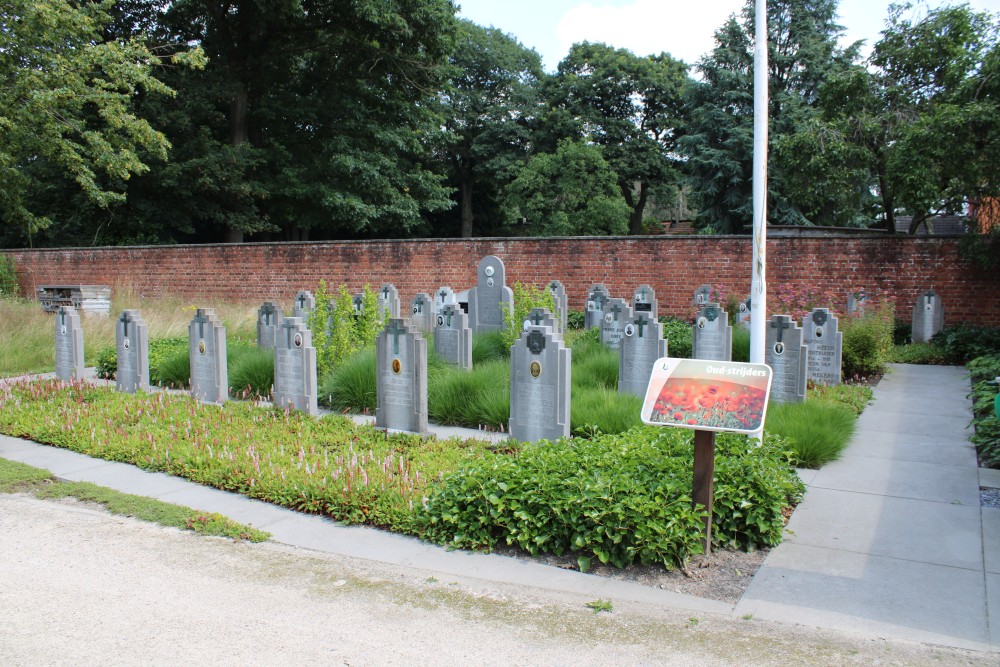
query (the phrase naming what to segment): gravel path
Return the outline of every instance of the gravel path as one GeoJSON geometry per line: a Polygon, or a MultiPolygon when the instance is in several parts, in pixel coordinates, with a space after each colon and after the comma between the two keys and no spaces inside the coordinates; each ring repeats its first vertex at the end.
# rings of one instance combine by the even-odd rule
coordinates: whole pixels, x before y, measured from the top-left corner
{"type": "Polygon", "coordinates": [[[704,665],[759,664],[939,664],[960,665],[997,664],[995,656],[900,642],[889,642],[818,630],[729,617],[690,618],[690,614],[633,604],[615,604],[614,613],[594,614],[584,606],[588,600],[478,581],[439,580],[430,573],[390,567],[271,544],[253,545],[203,537],[111,515],[74,501],[41,501],[25,495],[0,495],[0,663],[10,665],[257,664],[387,665],[401,664],[593,665],[622,664],[704,665]]]}

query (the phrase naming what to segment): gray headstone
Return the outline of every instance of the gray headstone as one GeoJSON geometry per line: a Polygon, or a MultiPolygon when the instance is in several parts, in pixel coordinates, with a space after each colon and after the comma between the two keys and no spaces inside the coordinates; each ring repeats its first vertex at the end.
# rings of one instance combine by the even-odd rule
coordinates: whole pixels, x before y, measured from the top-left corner
{"type": "Polygon", "coordinates": [[[602,284],[594,284],[588,291],[585,307],[585,329],[598,328],[602,325],[604,317],[604,311],[610,298],[610,294],[606,287],[602,284]]]}
{"type": "Polygon", "coordinates": [[[568,327],[568,314],[569,310],[568,303],[568,296],[564,285],[558,280],[551,280],[548,286],[555,305],[555,310],[554,315],[557,322],[560,332],[565,333],[568,327]]]}
{"type": "Polygon", "coordinates": [[[510,436],[517,440],[529,442],[545,439],[550,441],[570,434],[571,371],[571,350],[564,345],[561,335],[545,327],[532,327],[523,333],[511,349],[510,436]]]}
{"type": "Polygon", "coordinates": [[[773,373],[770,400],[779,403],[801,402],[805,400],[808,362],[808,347],[803,344],[803,330],[787,315],[773,315],[768,322],[765,337],[765,363],[771,367],[773,373]]]}
{"type": "Polygon", "coordinates": [[[430,295],[423,293],[419,293],[411,300],[409,308],[410,312],[409,318],[412,327],[423,333],[429,333],[433,331],[434,323],[433,303],[430,295]]]}
{"type": "Polygon", "coordinates": [[[658,316],[658,302],[655,295],[655,291],[649,285],[643,284],[636,289],[633,296],[632,306],[634,314],[645,313],[651,320],[656,320],[658,316]]]}
{"type": "Polygon", "coordinates": [[[116,322],[116,348],[117,358],[116,387],[119,392],[134,393],[138,390],[148,391],[150,387],[149,372],[148,330],[138,310],[124,310],[116,322]]]}
{"type": "Polygon", "coordinates": [[[843,333],[838,330],[838,318],[826,308],[818,308],[805,315],[802,326],[803,332],[803,342],[809,349],[807,379],[816,383],[830,386],[841,384],[843,333]]]}
{"type": "Polygon", "coordinates": [[[459,302],[457,296],[450,286],[440,286],[434,295],[434,313],[437,314],[441,313],[443,308],[447,305],[458,307],[459,302]]]}
{"type": "Polygon", "coordinates": [[[929,342],[933,336],[943,328],[944,310],[940,297],[931,289],[923,293],[917,300],[913,308],[912,327],[912,339],[913,343],[929,342]]]}
{"type": "Polygon", "coordinates": [[[610,349],[620,349],[621,342],[626,324],[632,317],[632,309],[623,299],[611,298],[605,306],[603,322],[601,326],[600,339],[603,344],[610,349]]]}
{"type": "Polygon", "coordinates": [[[455,365],[464,370],[472,369],[472,332],[468,325],[468,315],[456,304],[445,304],[436,316],[436,326],[434,330],[434,341],[436,354],[447,363],[455,365]]]}
{"type": "Polygon", "coordinates": [[[227,360],[226,330],[224,325],[216,316],[213,310],[199,308],[189,326],[189,345],[191,394],[196,400],[209,403],[222,403],[229,399],[227,360]]]}
{"type": "Polygon", "coordinates": [[[357,317],[361,315],[364,309],[364,293],[359,293],[354,294],[352,298],[352,302],[354,307],[354,316],[357,317]]]}
{"type": "Polygon", "coordinates": [[[847,314],[853,314],[856,312],[863,312],[867,295],[863,287],[859,291],[855,292],[849,293],[847,300],[847,314]]]}
{"type": "Polygon", "coordinates": [[[84,370],[84,347],[83,334],[79,314],[73,306],[59,306],[55,316],[55,368],[57,377],[65,382],[82,377],[84,370]]]}
{"type": "Polygon", "coordinates": [[[728,324],[728,313],[716,303],[709,302],[699,308],[693,328],[692,353],[692,358],[705,360],[726,361],[731,361],[732,353],[732,329],[728,324]]]}
{"type": "Polygon", "coordinates": [[[384,320],[395,318],[400,318],[400,302],[397,289],[392,283],[385,283],[380,288],[378,295],[378,299],[379,309],[384,320]]]}
{"type": "Polygon", "coordinates": [[[295,409],[311,415],[318,415],[317,392],[317,361],[316,350],[312,345],[312,333],[300,317],[283,318],[275,343],[273,401],[276,407],[283,409],[295,409]]]}
{"type": "Polygon", "coordinates": [[[377,366],[377,392],[376,427],[418,433],[427,433],[428,414],[427,409],[427,342],[419,333],[411,330],[403,318],[390,318],[376,340],[377,366]]]}
{"type": "Polygon", "coordinates": [[[257,347],[264,349],[273,349],[275,344],[275,338],[277,330],[280,326],[284,318],[281,306],[273,302],[268,301],[263,303],[258,311],[257,322],[257,347]]]}
{"type": "Polygon", "coordinates": [[[695,290],[693,297],[693,305],[698,308],[699,308],[711,302],[711,286],[707,284],[703,284],[695,290]]]}
{"type": "Polygon", "coordinates": [[[749,296],[739,303],[737,314],[737,325],[745,329],[750,327],[751,310],[752,302],[749,296]]]}
{"type": "Polygon", "coordinates": [[[559,323],[555,316],[545,308],[540,308],[536,307],[531,309],[526,318],[522,324],[522,331],[528,331],[531,326],[535,327],[542,326],[547,327],[552,331],[556,333],[562,333],[559,327],[559,323]]]}
{"type": "Polygon", "coordinates": [[[641,397],[645,396],[653,367],[657,359],[668,356],[668,343],[663,338],[662,325],[647,312],[637,312],[626,322],[620,348],[619,361],[619,373],[618,392],[634,394],[641,397]]]}
{"type": "Polygon", "coordinates": [[[316,303],[315,296],[310,292],[306,290],[301,290],[296,295],[293,302],[293,306],[292,317],[300,318],[307,322],[310,314],[315,309],[316,303]]]}
{"type": "Polygon", "coordinates": [[[505,268],[503,263],[497,256],[486,256],[479,262],[477,270],[477,286],[469,290],[469,312],[470,326],[474,333],[504,329],[506,325],[506,312],[513,307],[513,295],[511,289],[505,285],[505,268]]]}

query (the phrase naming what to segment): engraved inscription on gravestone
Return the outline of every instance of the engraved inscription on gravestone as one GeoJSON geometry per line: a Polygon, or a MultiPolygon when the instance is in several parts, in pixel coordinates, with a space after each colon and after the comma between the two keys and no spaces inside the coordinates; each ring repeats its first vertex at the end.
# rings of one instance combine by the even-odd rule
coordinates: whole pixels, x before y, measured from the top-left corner
{"type": "Polygon", "coordinates": [[[929,342],[933,336],[943,328],[944,310],[940,297],[931,289],[923,293],[917,300],[913,308],[912,327],[912,339],[914,343],[929,342]]]}
{"type": "Polygon", "coordinates": [[[392,283],[385,283],[380,288],[378,295],[378,307],[383,319],[400,318],[400,302],[397,289],[392,283]]]}
{"type": "Polygon", "coordinates": [[[808,347],[803,344],[803,330],[787,315],[773,315],[768,322],[765,337],[765,362],[773,371],[770,400],[780,403],[801,402],[805,400],[808,362],[808,347]]]}
{"type": "Polygon", "coordinates": [[[138,310],[124,310],[116,322],[116,346],[117,358],[116,387],[119,392],[134,393],[138,390],[148,391],[150,387],[148,360],[148,337],[147,328],[138,310]]]}
{"type": "Polygon", "coordinates": [[[612,298],[605,307],[604,320],[601,327],[600,340],[607,348],[616,350],[620,348],[626,322],[632,318],[632,308],[622,299],[612,298]]]}
{"type": "Polygon", "coordinates": [[[475,334],[484,331],[501,330],[506,327],[506,312],[513,307],[513,293],[505,283],[505,267],[500,258],[491,255],[480,260],[477,269],[477,286],[469,290],[468,310],[470,326],[475,334]]]}
{"type": "Polygon", "coordinates": [[[84,345],[82,328],[79,315],[76,309],[71,306],[59,306],[55,316],[55,363],[56,377],[65,382],[82,377],[84,370],[84,345]]]}
{"type": "Polygon", "coordinates": [[[653,367],[657,359],[668,356],[668,346],[662,335],[662,325],[647,313],[638,311],[626,323],[620,349],[618,392],[644,396],[647,389],[653,367]]]}
{"type": "Polygon", "coordinates": [[[817,308],[803,317],[803,342],[809,349],[807,379],[818,384],[829,385],[841,384],[843,333],[838,330],[838,318],[826,308],[817,308]]]}
{"type": "Polygon", "coordinates": [[[709,302],[700,307],[696,315],[693,331],[692,348],[692,358],[705,360],[730,361],[732,353],[732,328],[728,324],[728,314],[716,303],[709,302]]]}
{"type": "Polygon", "coordinates": [[[226,335],[226,327],[217,317],[213,310],[199,308],[189,326],[189,347],[191,395],[199,401],[211,403],[222,403],[229,399],[226,335]]]}
{"type": "Polygon", "coordinates": [[[435,341],[435,351],[439,357],[447,363],[455,365],[462,369],[468,370],[472,368],[472,332],[468,325],[468,315],[455,304],[448,304],[444,306],[436,317],[436,326],[434,331],[435,341]]]}
{"type": "Polygon", "coordinates": [[[601,327],[604,319],[604,310],[610,297],[609,292],[603,284],[594,284],[587,293],[585,316],[585,328],[588,329],[601,327]]]}
{"type": "Polygon", "coordinates": [[[409,306],[410,312],[409,318],[412,326],[423,333],[428,333],[432,331],[434,323],[433,306],[431,296],[425,293],[418,293],[411,301],[409,306]]]}
{"type": "Polygon", "coordinates": [[[296,295],[293,301],[293,307],[292,316],[308,321],[309,315],[315,308],[316,301],[314,296],[310,291],[304,290],[300,290],[296,295]]]}
{"type": "Polygon", "coordinates": [[[711,294],[712,290],[710,285],[706,284],[703,284],[695,290],[693,298],[693,305],[699,308],[711,302],[711,294]]]}
{"type": "Polygon", "coordinates": [[[633,296],[633,309],[635,313],[646,313],[649,318],[654,319],[658,318],[658,302],[655,295],[655,291],[649,285],[643,284],[636,289],[633,296]]]}
{"type": "Polygon", "coordinates": [[[279,304],[269,301],[262,304],[258,311],[257,322],[257,346],[262,349],[274,349],[276,332],[283,319],[283,313],[279,304]]]}
{"type": "Polygon", "coordinates": [[[392,318],[387,321],[384,329],[376,339],[376,364],[377,392],[376,427],[419,433],[427,433],[427,342],[419,332],[411,330],[406,319],[392,318]]]}
{"type": "Polygon", "coordinates": [[[283,320],[275,343],[273,401],[276,407],[283,409],[295,409],[311,415],[319,414],[317,402],[317,367],[316,350],[312,345],[312,333],[301,318],[291,317],[283,320]]]}
{"type": "Polygon", "coordinates": [[[570,423],[571,379],[571,350],[565,347],[561,336],[548,327],[532,325],[528,331],[523,332],[511,351],[510,433],[512,438],[522,441],[550,440],[569,435],[570,423]]]}

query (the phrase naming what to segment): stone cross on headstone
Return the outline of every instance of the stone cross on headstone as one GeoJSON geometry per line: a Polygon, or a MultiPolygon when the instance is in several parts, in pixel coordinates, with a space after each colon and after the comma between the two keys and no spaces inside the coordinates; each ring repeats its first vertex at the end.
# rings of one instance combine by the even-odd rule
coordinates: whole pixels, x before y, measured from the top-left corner
{"type": "Polygon", "coordinates": [[[944,310],[940,297],[935,293],[933,289],[929,289],[918,298],[913,308],[912,325],[912,342],[917,343],[929,342],[933,336],[943,328],[944,310]]]}
{"type": "Polygon", "coordinates": [[[711,298],[711,286],[707,284],[703,284],[695,290],[693,298],[693,305],[699,308],[709,303],[711,298]]]}
{"type": "Polygon", "coordinates": [[[655,295],[655,291],[649,285],[643,284],[636,289],[633,296],[633,309],[635,313],[645,313],[652,319],[658,318],[658,302],[655,295]]]}
{"type": "Polygon", "coordinates": [[[620,347],[618,392],[633,394],[637,396],[645,396],[653,367],[657,359],[668,356],[668,346],[662,335],[662,326],[656,319],[650,318],[647,312],[637,312],[625,325],[620,347]]]}
{"type": "Polygon", "coordinates": [[[803,330],[796,325],[788,315],[774,315],[769,320],[765,336],[765,362],[773,371],[770,399],[778,403],[801,402],[805,400],[807,383],[808,347],[803,344],[803,330]]]}
{"type": "Polygon", "coordinates": [[[565,333],[568,327],[568,314],[569,310],[568,303],[568,296],[564,285],[558,280],[551,280],[548,286],[554,302],[555,308],[553,315],[555,321],[559,332],[565,333]]]}
{"type": "Polygon", "coordinates": [[[803,343],[809,348],[807,379],[818,384],[829,385],[837,385],[841,384],[842,366],[842,345],[843,333],[838,330],[838,319],[826,308],[817,308],[804,316],[802,325],[803,333],[803,343]]]}
{"type": "Polygon", "coordinates": [[[355,318],[359,317],[362,313],[364,308],[364,293],[357,293],[352,296],[352,301],[354,308],[354,316],[355,318]]]}
{"type": "Polygon", "coordinates": [[[189,344],[191,395],[198,401],[210,403],[222,403],[229,399],[226,335],[226,327],[216,316],[213,310],[199,308],[189,326],[189,344]]]}
{"type": "Polygon", "coordinates": [[[458,306],[458,300],[452,288],[445,286],[441,286],[434,295],[434,313],[439,314],[446,305],[458,306]]]}
{"type": "Polygon", "coordinates": [[[594,284],[588,291],[586,300],[585,321],[585,329],[598,328],[602,325],[604,318],[604,308],[610,296],[606,287],[602,284],[594,284]]]}
{"type": "Polygon", "coordinates": [[[445,304],[436,317],[436,326],[434,330],[434,339],[435,353],[447,363],[455,365],[464,370],[472,369],[472,332],[468,325],[468,315],[455,304],[445,304]]]}
{"type": "Polygon", "coordinates": [[[480,260],[477,269],[477,285],[469,290],[468,310],[470,325],[474,333],[501,330],[506,327],[506,313],[513,309],[513,292],[505,283],[505,267],[500,258],[491,255],[480,260]]]}
{"type": "Polygon", "coordinates": [[[605,307],[604,320],[601,327],[600,340],[607,348],[616,350],[620,348],[626,322],[632,318],[632,309],[623,299],[611,298],[605,307]]]}
{"type": "Polygon", "coordinates": [[[555,318],[554,315],[544,308],[536,308],[530,310],[527,318],[523,323],[523,330],[527,331],[531,327],[545,326],[549,328],[554,332],[561,333],[558,326],[558,322],[555,318]]]}
{"type": "Polygon", "coordinates": [[[283,314],[279,305],[273,302],[268,301],[263,303],[258,311],[257,324],[257,346],[262,349],[273,349],[275,344],[275,339],[276,331],[283,319],[283,314]]]}
{"type": "Polygon", "coordinates": [[[79,314],[73,306],[59,306],[55,319],[55,371],[58,378],[65,382],[82,378],[84,370],[84,348],[83,333],[79,314]]]}
{"type": "Polygon", "coordinates": [[[419,433],[427,433],[427,342],[418,332],[410,330],[405,319],[391,318],[376,340],[376,370],[377,387],[376,427],[419,433]]]}
{"type": "Polygon", "coordinates": [[[511,349],[510,413],[510,436],[516,440],[528,442],[566,437],[570,434],[571,367],[572,351],[564,345],[561,334],[543,326],[531,328],[523,333],[511,349]]]}
{"type": "Polygon", "coordinates": [[[700,307],[696,316],[693,329],[692,348],[692,358],[705,360],[730,361],[732,356],[732,327],[728,325],[728,314],[716,303],[709,302],[700,307]]]}
{"type": "Polygon", "coordinates": [[[148,391],[150,386],[149,372],[147,327],[137,310],[124,310],[116,323],[116,346],[117,358],[116,387],[119,392],[134,393],[139,390],[148,391]]]}
{"type": "Polygon", "coordinates": [[[428,294],[424,293],[419,293],[410,301],[410,313],[409,318],[412,326],[423,333],[429,333],[433,330],[434,324],[434,318],[432,300],[428,294]]]}
{"type": "Polygon", "coordinates": [[[307,322],[310,314],[315,308],[316,301],[314,295],[310,292],[306,290],[301,290],[296,295],[293,304],[293,309],[292,316],[300,318],[307,322]]]}
{"type": "Polygon", "coordinates": [[[381,286],[378,296],[379,309],[384,319],[400,318],[400,302],[397,289],[392,283],[386,283],[381,286]]]}
{"type": "Polygon", "coordinates": [[[317,363],[316,350],[312,345],[312,333],[300,317],[285,317],[281,325],[282,335],[278,336],[275,344],[273,398],[274,405],[281,409],[291,409],[298,410],[310,415],[318,415],[317,394],[317,363]]]}

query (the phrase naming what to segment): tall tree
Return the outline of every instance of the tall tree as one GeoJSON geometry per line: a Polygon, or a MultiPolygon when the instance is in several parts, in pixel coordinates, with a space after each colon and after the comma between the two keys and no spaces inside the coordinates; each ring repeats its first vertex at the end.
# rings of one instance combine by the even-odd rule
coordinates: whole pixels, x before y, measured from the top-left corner
{"type": "Polygon", "coordinates": [[[530,140],[530,123],[537,113],[538,80],[543,76],[540,57],[535,51],[524,47],[512,37],[495,28],[484,28],[463,19],[460,23],[455,49],[450,59],[453,69],[451,84],[443,96],[443,112],[450,141],[444,152],[452,181],[459,196],[460,232],[461,237],[472,237],[476,217],[485,218],[485,224],[495,230],[502,228],[504,214],[498,206],[503,187],[513,179],[526,159],[530,140]]]}
{"type": "Polygon", "coordinates": [[[678,174],[677,141],[685,122],[683,115],[684,91],[687,84],[687,65],[666,53],[642,58],[625,49],[615,49],[607,45],[584,42],[572,46],[568,55],[559,65],[557,74],[546,82],[545,96],[550,108],[546,122],[553,137],[574,137],[594,142],[602,147],[605,159],[616,173],[621,194],[630,207],[629,230],[631,234],[641,233],[646,202],[654,188],[675,184],[678,174]]]}

